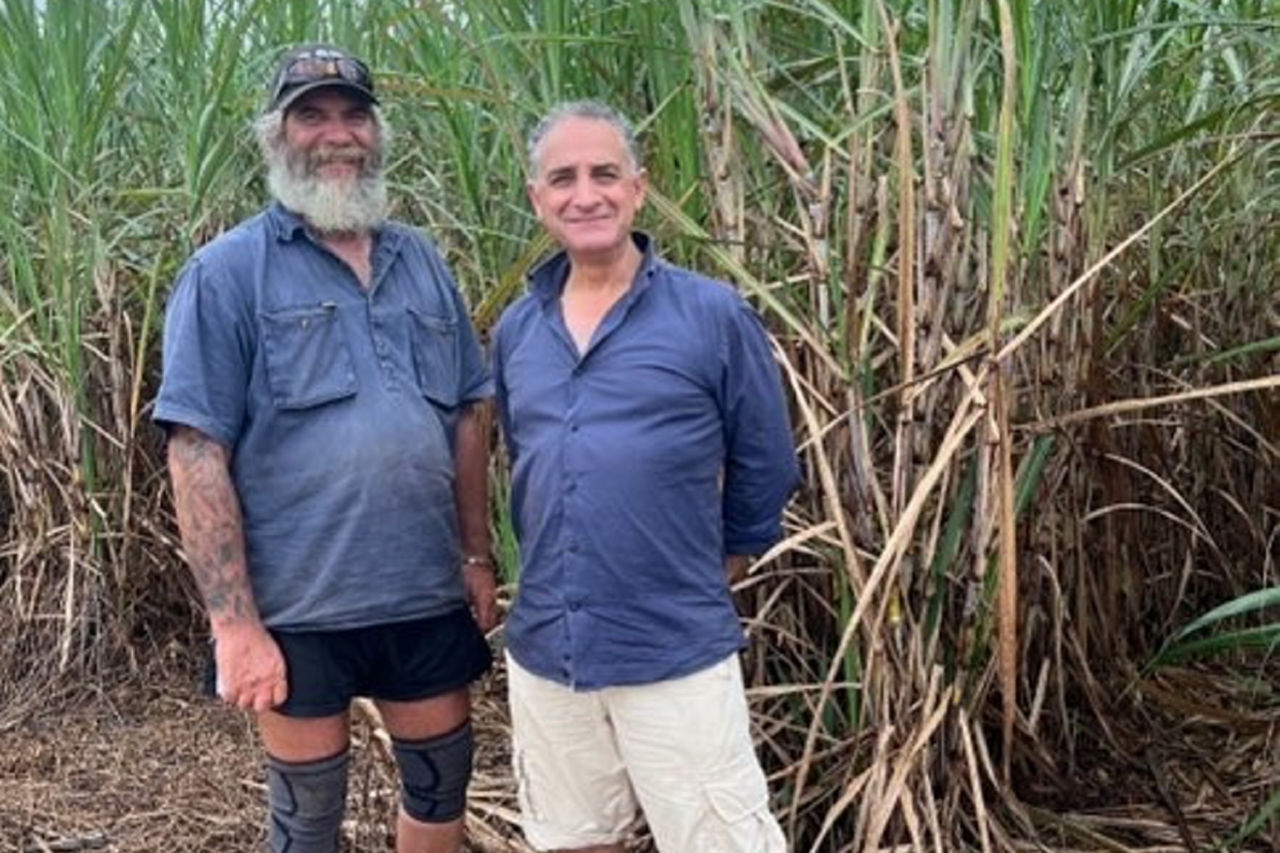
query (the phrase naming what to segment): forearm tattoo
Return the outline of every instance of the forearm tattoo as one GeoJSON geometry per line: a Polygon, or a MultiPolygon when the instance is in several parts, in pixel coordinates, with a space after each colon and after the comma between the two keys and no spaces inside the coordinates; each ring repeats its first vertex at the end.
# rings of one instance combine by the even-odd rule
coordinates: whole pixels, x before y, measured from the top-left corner
{"type": "Polygon", "coordinates": [[[240,507],[229,472],[227,452],[214,440],[191,428],[179,427],[170,439],[168,458],[178,524],[187,559],[212,621],[230,622],[257,619],[257,612],[247,574],[240,507]]]}

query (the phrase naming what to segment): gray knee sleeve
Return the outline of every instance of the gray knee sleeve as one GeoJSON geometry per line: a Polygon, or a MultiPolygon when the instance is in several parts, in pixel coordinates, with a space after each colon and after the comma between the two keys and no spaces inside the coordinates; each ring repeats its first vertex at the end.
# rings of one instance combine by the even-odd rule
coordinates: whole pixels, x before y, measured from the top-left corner
{"type": "Polygon", "coordinates": [[[422,822],[435,823],[449,822],[462,816],[465,810],[467,785],[471,776],[474,742],[472,726],[469,721],[453,731],[436,737],[411,741],[393,739],[393,748],[401,779],[403,808],[408,815],[422,822]]]}
{"type": "Polygon", "coordinates": [[[347,788],[348,751],[335,756],[311,762],[283,762],[271,756],[267,756],[267,784],[269,817],[268,846],[273,853],[337,853],[340,828],[344,812],[347,788]]]}

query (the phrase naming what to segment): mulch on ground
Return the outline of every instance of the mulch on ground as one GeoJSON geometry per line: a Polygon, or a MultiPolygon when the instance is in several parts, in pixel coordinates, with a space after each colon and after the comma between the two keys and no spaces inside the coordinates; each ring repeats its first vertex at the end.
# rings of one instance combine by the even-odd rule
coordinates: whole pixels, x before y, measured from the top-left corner
{"type": "MultiPolygon", "coordinates": [[[[195,672],[170,670],[102,691],[88,691],[0,732],[0,853],[72,853],[91,850],[106,853],[226,853],[262,850],[265,792],[261,758],[249,716],[202,695],[195,672]]],[[[493,697],[501,694],[497,673],[480,686],[476,708],[478,754],[468,819],[474,851],[527,851],[515,832],[514,792],[507,767],[505,721],[493,697]]],[[[348,814],[343,828],[345,851],[390,850],[396,793],[386,750],[368,717],[353,713],[353,755],[348,814]]]]}
{"type": "MultiPolygon", "coordinates": [[[[194,664],[169,665],[110,688],[88,689],[60,699],[14,723],[0,718],[0,853],[173,853],[236,853],[260,850],[265,808],[261,759],[249,717],[201,694],[194,664]]],[[[1033,784],[1023,783],[1028,815],[1037,828],[1039,843],[1005,841],[1018,849],[1074,851],[1119,849],[1157,853],[1210,849],[1231,836],[1280,789],[1280,707],[1271,678],[1248,683],[1180,669],[1153,681],[1112,708],[1108,748],[1101,743],[1076,757],[1078,779],[1069,779],[1059,760],[1033,784]]],[[[477,687],[474,716],[477,733],[476,771],[469,792],[468,830],[473,853],[530,853],[517,832],[501,665],[477,687]]],[[[373,720],[357,708],[353,716],[353,759],[343,853],[390,851],[397,795],[391,760],[373,720]]],[[[1280,849],[1280,823],[1273,812],[1256,831],[1229,849],[1252,853],[1280,849]]],[[[636,853],[652,849],[641,839],[636,853]]]]}
{"type": "Polygon", "coordinates": [[[199,696],[192,685],[175,683],[143,687],[132,685],[114,690],[83,706],[52,711],[0,736],[0,851],[105,851],[250,850],[258,838],[261,821],[262,776],[247,717],[199,696]]]}

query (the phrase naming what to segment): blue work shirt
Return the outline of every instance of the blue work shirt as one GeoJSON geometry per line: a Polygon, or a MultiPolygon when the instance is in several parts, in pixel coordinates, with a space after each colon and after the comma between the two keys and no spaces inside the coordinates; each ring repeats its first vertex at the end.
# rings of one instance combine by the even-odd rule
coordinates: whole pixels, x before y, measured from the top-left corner
{"type": "Polygon", "coordinates": [[[535,674],[582,690],[676,678],[713,664],[742,647],[744,637],[725,578],[725,555],[761,552],[780,536],[780,514],[799,474],[777,368],[759,318],[731,287],[658,259],[643,234],[635,236],[645,257],[629,290],[608,311],[580,356],[564,322],[559,298],[570,267],[562,252],[532,273],[530,292],[507,308],[496,330],[493,355],[497,401],[512,466],[512,509],[522,557],[518,594],[506,625],[507,648],[519,664],[535,674]]]}
{"type": "Polygon", "coordinates": [[[153,415],[160,424],[186,424],[217,440],[231,451],[231,473],[242,511],[248,569],[257,606],[266,625],[285,630],[336,630],[438,615],[463,604],[455,501],[452,432],[460,406],[492,393],[486,365],[453,279],[435,249],[413,229],[391,222],[374,232],[371,285],[366,292],[348,266],[310,236],[299,217],[276,204],[201,248],[184,267],[168,302],[164,333],[163,378],[153,415]]]}

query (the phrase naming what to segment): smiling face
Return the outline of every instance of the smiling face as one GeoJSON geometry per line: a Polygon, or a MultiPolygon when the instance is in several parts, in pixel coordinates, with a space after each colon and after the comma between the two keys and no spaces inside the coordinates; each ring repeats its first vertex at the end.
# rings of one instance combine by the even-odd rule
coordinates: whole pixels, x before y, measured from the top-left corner
{"type": "Polygon", "coordinates": [[[644,200],[646,185],[645,173],[637,169],[620,132],[607,121],[570,115],[553,125],[539,143],[535,156],[536,172],[527,185],[528,197],[539,220],[574,260],[608,259],[629,246],[632,223],[644,200]]]}
{"type": "Polygon", "coordinates": [[[273,193],[285,207],[296,212],[320,232],[358,232],[374,228],[386,217],[386,187],[381,171],[386,132],[371,104],[338,88],[322,88],[304,95],[287,108],[282,118],[275,112],[260,119],[259,136],[268,168],[268,183],[273,193]]]}
{"type": "Polygon", "coordinates": [[[371,108],[368,103],[337,88],[323,88],[305,95],[287,109],[284,119],[284,141],[292,155],[302,158],[306,174],[326,179],[352,179],[376,161],[378,140],[377,125],[371,108]]]}

